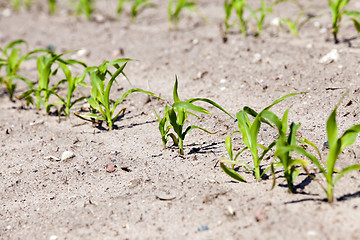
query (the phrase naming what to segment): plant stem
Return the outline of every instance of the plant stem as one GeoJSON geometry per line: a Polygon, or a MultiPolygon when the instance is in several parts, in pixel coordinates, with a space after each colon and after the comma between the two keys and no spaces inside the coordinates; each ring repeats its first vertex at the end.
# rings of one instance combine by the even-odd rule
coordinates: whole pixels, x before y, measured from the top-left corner
{"type": "Polygon", "coordinates": [[[254,170],[256,181],[259,181],[260,179],[260,166],[258,165],[256,165],[254,169],[255,171],[254,170]]]}
{"type": "Polygon", "coordinates": [[[328,183],[327,188],[327,194],[328,202],[331,203],[333,202],[333,187],[334,187],[332,183],[328,183]]]}
{"type": "Polygon", "coordinates": [[[183,155],[184,155],[183,144],[183,139],[179,138],[179,144],[180,154],[183,155]]]}
{"type": "Polygon", "coordinates": [[[286,181],[287,179],[287,184],[289,193],[293,193],[294,192],[293,189],[293,181],[291,173],[290,173],[287,171],[286,170],[284,174],[286,181]]]}

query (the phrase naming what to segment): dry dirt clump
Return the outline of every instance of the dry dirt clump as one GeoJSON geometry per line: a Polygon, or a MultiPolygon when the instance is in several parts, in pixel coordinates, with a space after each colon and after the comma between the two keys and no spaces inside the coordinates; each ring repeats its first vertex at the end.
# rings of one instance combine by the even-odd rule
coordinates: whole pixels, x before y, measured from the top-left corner
{"type": "MultiPolygon", "coordinates": [[[[248,182],[242,183],[232,181],[219,167],[218,161],[227,155],[224,143],[226,136],[237,129],[237,124],[220,110],[210,107],[212,114],[203,116],[204,121],[190,118],[198,125],[218,134],[211,135],[195,130],[185,139],[185,156],[180,156],[176,148],[163,149],[155,112],[163,111],[164,103],[135,93],[121,105],[128,109],[113,131],[96,128],[73,115],[68,118],[46,115],[44,109],[38,110],[19,101],[11,102],[1,85],[0,101],[0,239],[265,239],[358,239],[360,235],[359,219],[360,215],[360,173],[355,171],[341,179],[335,187],[335,202],[329,205],[325,199],[326,195],[316,182],[302,172],[295,182],[296,194],[289,194],[280,170],[275,188],[271,191],[272,175],[258,182],[242,168],[238,169],[248,182]]],[[[309,94],[292,97],[275,106],[272,110],[280,115],[290,105],[289,121],[301,122],[300,134],[318,145],[322,153],[326,156],[326,120],[343,94],[349,90],[338,111],[339,132],[359,123],[360,105],[360,41],[350,22],[345,22],[339,34],[340,44],[334,45],[330,28],[331,17],[327,9],[327,1],[317,2],[324,14],[305,24],[297,38],[278,26],[270,25],[263,30],[261,37],[243,36],[237,28],[232,28],[224,41],[223,31],[218,28],[224,21],[223,0],[197,1],[201,14],[189,12],[181,16],[177,30],[170,28],[167,20],[166,1],[155,1],[158,6],[142,11],[133,24],[126,14],[115,20],[110,1],[96,0],[96,13],[104,17],[89,21],[71,16],[60,7],[56,16],[49,16],[40,1],[28,11],[21,9],[19,13],[7,9],[8,1],[0,0],[0,47],[18,39],[27,41],[29,50],[51,46],[58,52],[81,49],[72,56],[92,66],[105,61],[125,56],[139,61],[128,62],[126,73],[130,81],[119,80],[112,93],[115,98],[131,87],[139,87],[153,92],[166,99],[172,99],[172,90],[176,74],[179,79],[179,93],[183,98],[202,97],[214,100],[232,114],[247,106],[260,110],[276,99],[288,93],[305,91],[309,94]],[[335,58],[323,59],[330,53],[335,53],[335,58]]],[[[359,162],[360,148],[358,139],[355,144],[343,152],[338,162],[339,168],[359,162]]],[[[277,17],[291,17],[297,11],[285,4],[277,7],[273,14],[268,16],[267,24],[277,17]]],[[[26,61],[20,72],[36,82],[37,74],[35,61],[26,61]]],[[[261,141],[272,139],[278,134],[270,129],[262,129],[259,135],[261,141]]],[[[243,148],[239,134],[233,141],[234,148],[243,148]]],[[[28,88],[20,83],[14,95],[19,95],[28,88]]],[[[88,95],[90,90],[84,87],[77,95],[88,95]]],[[[241,160],[251,164],[251,156],[245,154],[241,160]]],[[[310,7],[314,1],[302,1],[303,7],[310,7]]],[[[87,102],[82,102],[73,109],[79,111],[87,102]]],[[[264,160],[264,167],[269,166],[272,158],[264,160]]],[[[351,1],[356,10],[360,9],[356,1],[351,1]]],[[[309,170],[321,177],[311,165],[309,170]]]]}

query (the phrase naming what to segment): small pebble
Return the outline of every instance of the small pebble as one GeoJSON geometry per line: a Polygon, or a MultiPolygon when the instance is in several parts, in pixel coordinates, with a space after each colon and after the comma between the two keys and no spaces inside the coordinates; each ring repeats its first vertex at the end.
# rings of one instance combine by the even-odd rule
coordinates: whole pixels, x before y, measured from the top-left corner
{"type": "Polygon", "coordinates": [[[339,54],[337,50],[338,49],[333,49],[319,60],[320,63],[324,63],[328,64],[326,63],[336,62],[339,58],[339,54]]]}
{"type": "Polygon", "coordinates": [[[54,52],[56,51],[56,46],[50,43],[46,46],[47,51],[48,50],[54,52]]]}
{"type": "Polygon", "coordinates": [[[257,53],[255,54],[254,54],[252,59],[252,63],[260,63],[262,61],[262,57],[261,54],[257,53]]]}
{"type": "Polygon", "coordinates": [[[198,226],[197,230],[200,231],[208,231],[209,229],[209,227],[205,225],[202,225],[198,226]]]}
{"type": "Polygon", "coordinates": [[[95,16],[94,14],[93,20],[97,23],[103,23],[107,20],[106,19],[102,14],[96,14],[95,16]]]}
{"type": "Polygon", "coordinates": [[[79,50],[78,50],[76,54],[77,57],[79,58],[86,57],[90,56],[90,51],[88,49],[84,48],[83,48],[79,50]]]}
{"type": "Polygon", "coordinates": [[[281,22],[280,18],[276,17],[277,18],[272,19],[270,23],[272,26],[279,27],[280,25],[280,20],[281,22]]]}
{"type": "Polygon", "coordinates": [[[320,22],[317,21],[313,23],[314,27],[320,28],[321,26],[320,22]]]}
{"type": "Polygon", "coordinates": [[[192,42],[195,46],[196,45],[199,43],[199,40],[195,38],[195,39],[192,40],[192,42]]]}
{"type": "Polygon", "coordinates": [[[327,28],[321,28],[319,31],[320,34],[324,34],[328,31],[327,28]]]}
{"type": "Polygon", "coordinates": [[[268,218],[268,216],[264,210],[260,210],[256,213],[255,218],[255,220],[258,222],[260,222],[264,220],[267,220],[268,218]]]}
{"type": "Polygon", "coordinates": [[[109,173],[111,173],[115,171],[116,170],[114,165],[111,163],[107,163],[106,166],[106,171],[109,173]]]}
{"type": "Polygon", "coordinates": [[[73,152],[69,151],[66,151],[62,153],[61,157],[61,161],[63,161],[71,159],[71,158],[75,157],[75,154],[73,152]]]}
{"type": "Polygon", "coordinates": [[[2,15],[5,17],[7,17],[11,16],[11,9],[7,8],[6,8],[2,11],[2,15]]]}

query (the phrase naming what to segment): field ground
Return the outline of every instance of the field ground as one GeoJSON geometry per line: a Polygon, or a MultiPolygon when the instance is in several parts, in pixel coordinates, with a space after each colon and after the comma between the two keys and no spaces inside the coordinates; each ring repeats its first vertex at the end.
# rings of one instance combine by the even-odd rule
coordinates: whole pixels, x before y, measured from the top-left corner
{"type": "MultiPolygon", "coordinates": [[[[353,172],[339,181],[335,188],[336,201],[332,204],[324,202],[326,195],[316,182],[303,173],[296,180],[297,194],[289,194],[281,171],[277,172],[277,184],[271,191],[272,177],[257,182],[241,167],[239,171],[249,183],[234,182],[220,169],[218,161],[227,155],[224,142],[226,136],[237,129],[237,125],[231,118],[214,108],[208,107],[213,114],[204,116],[204,122],[190,117],[194,123],[218,134],[210,135],[194,130],[185,140],[185,157],[180,157],[176,148],[163,149],[154,109],[162,111],[166,103],[138,94],[131,95],[121,106],[127,108],[125,116],[116,123],[116,129],[111,131],[95,128],[73,115],[67,118],[46,115],[44,109],[38,111],[19,101],[10,102],[2,85],[0,95],[0,239],[255,239],[358,239],[360,235],[360,183],[360,172],[353,172]],[[49,156],[60,157],[64,151],[73,151],[75,157],[65,161],[50,161],[49,156]],[[117,167],[114,172],[108,173],[105,166],[110,163],[117,167]]],[[[85,62],[89,65],[99,65],[102,61],[125,57],[139,60],[128,63],[125,71],[132,85],[120,78],[112,93],[114,99],[130,87],[141,87],[171,100],[175,74],[179,77],[179,93],[181,98],[200,97],[211,98],[233,114],[246,106],[260,110],[279,97],[292,92],[309,92],[288,99],[273,108],[280,115],[290,106],[289,121],[301,122],[300,134],[316,143],[326,156],[328,150],[322,147],[326,140],[326,120],[343,94],[349,89],[348,94],[340,105],[337,118],[340,131],[360,122],[360,40],[350,22],[345,22],[339,33],[340,44],[335,45],[329,30],[331,19],[326,0],[318,1],[319,6],[309,12],[324,14],[303,26],[298,39],[281,27],[270,25],[263,31],[261,37],[243,36],[233,27],[225,43],[220,29],[224,16],[222,0],[199,1],[200,13],[183,13],[178,30],[170,29],[166,13],[166,1],[154,1],[158,6],[143,11],[132,25],[128,15],[124,14],[118,19],[114,19],[115,1],[97,0],[97,20],[91,21],[69,15],[60,6],[57,16],[50,16],[36,4],[28,12],[23,9],[18,13],[8,11],[4,0],[0,0],[0,47],[18,39],[26,39],[30,50],[52,46],[59,52],[84,49],[67,55],[85,62]],[[335,61],[319,62],[323,57],[336,48],[339,58],[335,61]],[[206,16],[206,23],[201,16],[206,16]]],[[[339,160],[338,169],[357,162],[360,156],[359,139],[355,144],[344,151],[339,160]]],[[[265,21],[269,23],[276,17],[294,17],[298,10],[293,4],[283,3],[265,21]]],[[[26,61],[20,73],[36,80],[36,61],[26,61]]],[[[259,137],[266,145],[276,136],[276,132],[268,127],[263,126],[259,137]]],[[[233,147],[242,147],[240,134],[235,137],[233,147]]],[[[242,160],[251,164],[251,155],[244,153],[242,160]]],[[[349,8],[360,10],[359,4],[352,0],[349,8]]],[[[19,84],[16,95],[26,90],[26,86],[19,84]]],[[[90,90],[85,88],[76,94],[88,95],[90,90]]],[[[310,6],[313,1],[301,1],[305,8],[310,6]]],[[[263,161],[264,167],[269,166],[272,158],[263,161]]],[[[76,112],[87,103],[83,102],[75,107],[76,112]]]]}

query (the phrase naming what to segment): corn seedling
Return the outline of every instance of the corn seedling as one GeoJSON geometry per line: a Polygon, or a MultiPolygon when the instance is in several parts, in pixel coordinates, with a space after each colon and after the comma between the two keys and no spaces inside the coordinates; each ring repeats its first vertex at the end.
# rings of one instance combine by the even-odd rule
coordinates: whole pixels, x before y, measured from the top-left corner
{"type": "Polygon", "coordinates": [[[168,4],[168,14],[169,22],[174,24],[175,27],[177,27],[179,20],[179,16],[183,9],[188,9],[192,11],[196,11],[195,5],[196,7],[196,2],[192,1],[184,0],[170,0],[168,4]]]}
{"type": "Polygon", "coordinates": [[[355,142],[357,136],[360,131],[360,124],[353,126],[346,130],[340,138],[338,136],[338,127],[336,121],[336,115],[337,109],[340,103],[340,101],[330,115],[327,121],[326,127],[329,150],[325,167],[321,164],[319,159],[312,154],[308,152],[304,149],[298,146],[293,146],[281,147],[278,151],[279,155],[291,151],[295,151],[300,154],[308,158],[311,162],[315,164],[325,178],[327,185],[325,188],[318,180],[318,182],[326,193],[328,202],[333,202],[333,189],[338,180],[342,177],[348,172],[355,171],[360,169],[360,165],[358,164],[351,165],[341,170],[335,169],[335,165],[338,158],[341,152],[347,147],[351,145],[355,142]]]}
{"type": "Polygon", "coordinates": [[[234,170],[234,166],[237,165],[243,166],[254,174],[257,181],[259,181],[263,174],[271,168],[268,168],[261,173],[260,165],[266,154],[275,146],[276,142],[274,141],[270,143],[267,147],[263,145],[258,143],[258,134],[260,129],[261,123],[264,123],[272,127],[273,127],[267,120],[262,117],[263,112],[268,111],[272,107],[278,103],[291,96],[296,95],[300,93],[292,93],[284,96],[276,100],[270,105],[263,109],[259,114],[255,111],[249,107],[245,107],[240,111],[236,114],[239,130],[232,133],[241,133],[243,142],[245,147],[233,157],[234,156],[232,148],[231,138],[229,134],[226,140],[225,145],[229,155],[229,159],[221,159],[221,168],[231,177],[240,181],[244,178],[234,170]],[[249,149],[253,159],[253,167],[246,163],[242,161],[237,161],[237,159],[246,149],[249,149]],[[251,124],[249,116],[256,117],[251,124]],[[231,164],[232,168],[228,168],[225,163],[231,164]],[[259,157],[259,148],[263,150],[259,157]]]}
{"type": "Polygon", "coordinates": [[[89,103],[92,111],[91,113],[85,114],[75,113],[75,115],[86,121],[90,121],[94,123],[99,122],[106,122],[109,130],[113,129],[114,122],[118,119],[119,115],[124,113],[126,109],[124,108],[120,110],[116,115],[115,113],[116,109],[121,102],[129,95],[135,92],[140,92],[159,98],[154,93],[137,88],[131,89],[127,91],[123,94],[121,98],[116,101],[110,100],[110,91],[113,84],[117,77],[121,74],[126,77],[125,73],[123,71],[126,65],[132,59],[118,59],[111,62],[106,61],[99,66],[92,67],[88,67],[84,72],[90,73],[91,84],[92,88],[91,93],[91,97],[85,100],[89,103]],[[112,74],[108,69],[111,65],[116,68],[116,71],[112,74]],[[105,84],[107,75],[111,77],[107,85],[105,84]],[[123,63],[120,67],[120,63],[123,63]]]}
{"type": "Polygon", "coordinates": [[[53,64],[58,63],[68,64],[81,63],[74,60],[64,60],[60,57],[70,52],[66,52],[58,55],[51,51],[42,49],[38,49],[31,52],[28,54],[31,55],[37,53],[45,53],[37,58],[37,62],[38,78],[39,76],[37,87],[32,84],[28,84],[31,89],[22,94],[21,98],[26,98],[29,103],[34,103],[32,95],[35,95],[35,103],[36,109],[40,109],[41,105],[44,105],[47,113],[49,113],[51,105],[49,101],[50,96],[54,94],[58,88],[58,86],[63,82],[60,82],[52,87],[50,85],[50,78],[58,73],[59,65],[57,65],[54,70],[53,64]]]}
{"type": "Polygon", "coordinates": [[[302,27],[313,18],[317,16],[313,15],[308,15],[304,18],[301,17],[304,15],[305,11],[301,11],[296,17],[294,20],[289,19],[287,18],[283,18],[281,19],[281,23],[284,23],[288,28],[292,34],[296,37],[298,37],[298,34],[302,27]]]}
{"type": "Polygon", "coordinates": [[[131,13],[131,19],[133,23],[139,12],[145,9],[145,8],[153,6],[153,5],[151,2],[151,0],[118,0],[117,15],[119,15],[122,13],[123,9],[123,4],[126,2],[132,2],[131,13]]]}
{"type": "Polygon", "coordinates": [[[66,116],[70,116],[70,110],[76,103],[85,99],[87,98],[85,97],[81,97],[74,100],[72,100],[73,95],[78,86],[82,86],[86,87],[88,86],[84,81],[86,74],[86,72],[83,74],[79,76],[73,76],[68,66],[66,65],[71,64],[78,64],[85,67],[87,66],[84,63],[73,60],[68,60],[66,64],[62,62],[57,63],[62,70],[65,76],[65,79],[63,79],[55,86],[57,87],[62,84],[67,84],[67,93],[66,98],[61,97],[57,92],[53,91],[51,92],[59,98],[59,100],[52,103],[48,105],[48,109],[52,106],[61,106],[59,113],[59,115],[62,110],[64,112],[66,116]]]}
{"type": "Polygon", "coordinates": [[[246,27],[247,21],[248,20],[244,19],[244,11],[246,6],[247,8],[247,3],[246,5],[247,0],[226,0],[224,1],[225,17],[225,27],[226,33],[232,24],[229,24],[229,20],[231,16],[233,9],[235,9],[236,13],[237,16],[240,22],[240,28],[243,35],[246,35],[246,27]]]}
{"type": "Polygon", "coordinates": [[[2,50],[0,57],[0,71],[4,66],[7,74],[3,77],[0,77],[0,82],[5,84],[7,92],[8,92],[10,100],[13,100],[13,96],[16,88],[16,84],[13,83],[13,80],[18,79],[25,81],[28,85],[31,82],[29,81],[25,78],[17,73],[19,69],[22,62],[28,58],[28,54],[21,56],[21,49],[15,46],[22,45],[22,44],[27,45],[25,41],[21,40],[17,40],[10,43],[2,50]]]}
{"type": "Polygon", "coordinates": [[[164,149],[166,149],[166,145],[168,141],[168,137],[171,137],[174,143],[174,145],[179,146],[177,138],[174,133],[170,132],[172,125],[170,124],[169,113],[170,108],[167,104],[165,107],[164,113],[164,117],[162,118],[160,118],[160,117],[156,111],[154,110],[157,117],[159,121],[158,129],[159,129],[162,139],[164,149]]]}
{"type": "Polygon", "coordinates": [[[288,0],[278,0],[272,3],[268,6],[267,7],[266,0],[262,0],[261,2],[261,6],[260,7],[256,9],[252,9],[249,5],[246,6],[249,11],[251,12],[251,16],[255,19],[257,26],[257,36],[260,36],[262,30],[263,30],[266,17],[269,13],[272,13],[274,6],[282,2],[286,1],[288,0]]]}
{"type": "Polygon", "coordinates": [[[161,134],[164,147],[166,146],[167,139],[169,135],[173,140],[175,144],[179,146],[181,156],[184,154],[183,145],[184,140],[187,134],[194,129],[198,129],[210,134],[213,134],[205,129],[194,125],[188,126],[184,131],[184,127],[188,118],[188,114],[192,115],[200,119],[202,119],[191,111],[207,114],[211,113],[207,110],[192,103],[200,101],[205,102],[219,109],[233,118],[231,115],[215,102],[209,99],[203,98],[192,98],[185,101],[181,101],[178,94],[178,81],[176,76],[173,92],[173,98],[174,102],[171,107],[167,106],[165,108],[164,117],[160,118],[156,112],[156,114],[159,120],[159,129],[161,134]],[[175,133],[169,133],[171,128],[175,133]]]}
{"type": "Polygon", "coordinates": [[[50,14],[54,15],[56,11],[56,8],[57,0],[48,0],[49,6],[50,14]]]}
{"type": "Polygon", "coordinates": [[[339,43],[339,41],[337,37],[341,24],[342,16],[345,15],[349,16],[353,22],[355,27],[358,32],[360,32],[360,21],[359,23],[360,16],[360,12],[356,11],[350,11],[344,10],[344,9],[349,2],[351,0],[330,0],[328,1],[332,16],[332,31],[334,39],[335,44],[339,43]]]}
{"type": "Polygon", "coordinates": [[[33,0],[11,0],[10,2],[13,7],[15,11],[19,11],[21,6],[24,5],[27,10],[30,8],[32,1],[33,0]]]}
{"type": "Polygon", "coordinates": [[[79,15],[84,14],[87,19],[90,20],[92,14],[94,10],[94,1],[92,0],[78,0],[78,2],[76,8],[76,13],[79,17],[79,15]]]}
{"type": "Polygon", "coordinates": [[[301,139],[297,137],[297,131],[301,124],[291,123],[289,128],[290,132],[287,135],[288,121],[288,115],[289,109],[287,109],[283,115],[282,120],[276,115],[274,113],[267,110],[262,112],[262,117],[266,118],[275,125],[279,132],[279,136],[276,142],[276,150],[274,156],[274,158],[278,158],[281,162],[272,163],[271,168],[274,179],[273,183],[273,187],[275,186],[276,180],[274,171],[274,167],[282,166],[284,170],[284,176],[287,182],[288,189],[290,193],[293,193],[294,189],[293,187],[295,178],[299,175],[300,169],[296,166],[301,166],[305,169],[305,165],[309,163],[302,159],[292,159],[292,151],[286,152],[276,151],[282,147],[295,146],[297,142],[302,142],[300,143],[309,142],[305,139],[301,139]]]}

